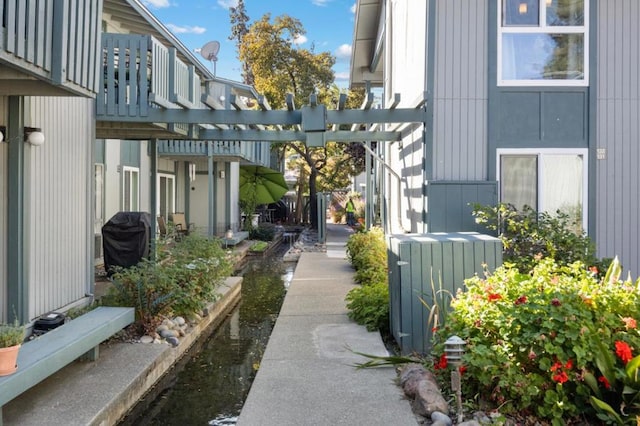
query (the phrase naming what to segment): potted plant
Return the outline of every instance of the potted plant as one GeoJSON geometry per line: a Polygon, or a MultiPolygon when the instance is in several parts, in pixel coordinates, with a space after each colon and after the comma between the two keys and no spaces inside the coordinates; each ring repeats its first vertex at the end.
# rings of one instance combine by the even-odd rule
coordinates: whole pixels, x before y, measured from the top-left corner
{"type": "Polygon", "coordinates": [[[15,372],[17,368],[17,358],[19,349],[24,339],[24,327],[20,325],[17,320],[12,324],[0,324],[0,376],[4,376],[9,375],[15,372]]]}

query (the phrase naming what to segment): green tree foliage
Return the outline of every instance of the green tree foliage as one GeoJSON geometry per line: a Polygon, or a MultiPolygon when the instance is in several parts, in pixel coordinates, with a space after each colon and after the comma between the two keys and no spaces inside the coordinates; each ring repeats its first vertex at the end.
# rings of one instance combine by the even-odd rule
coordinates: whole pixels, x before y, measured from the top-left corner
{"type": "MultiPolygon", "coordinates": [[[[245,33],[241,27],[234,27],[234,37],[239,37],[239,59],[251,68],[255,89],[264,95],[273,109],[283,109],[286,105],[286,94],[292,94],[298,105],[307,104],[310,94],[317,94],[319,102],[330,108],[336,106],[341,91],[334,83],[334,74],[331,67],[335,64],[335,57],[328,52],[316,52],[313,45],[310,50],[296,46],[296,40],[306,32],[300,21],[287,15],[278,16],[272,20],[270,14],[266,14],[259,20],[250,25],[245,33]]],[[[293,151],[299,159],[292,164],[299,172],[299,180],[297,184],[298,206],[303,206],[303,195],[308,194],[310,201],[310,216],[312,225],[317,227],[316,192],[346,186],[351,175],[356,174],[358,170],[349,156],[345,152],[347,144],[328,143],[326,147],[309,147],[302,143],[294,142],[277,146],[281,160],[293,151]]],[[[362,92],[358,91],[348,95],[348,106],[359,105],[362,101],[362,92]]],[[[298,209],[298,220],[302,220],[302,210],[298,209]]],[[[237,22],[247,23],[238,19],[237,22]]]]}
{"type": "MultiPolygon", "coordinates": [[[[246,13],[244,2],[244,0],[238,0],[238,6],[229,8],[231,27],[231,35],[229,36],[229,40],[235,40],[239,56],[240,47],[242,44],[243,37],[248,33],[248,27],[249,17],[246,13]]],[[[250,63],[246,62],[242,62],[242,75],[244,84],[254,85],[254,78],[250,63]]]]}

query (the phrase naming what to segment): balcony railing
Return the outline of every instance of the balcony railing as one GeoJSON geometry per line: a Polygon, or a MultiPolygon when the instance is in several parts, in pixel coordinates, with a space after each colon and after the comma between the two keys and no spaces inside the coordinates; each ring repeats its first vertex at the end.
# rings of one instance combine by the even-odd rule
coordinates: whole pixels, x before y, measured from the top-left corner
{"type": "Polygon", "coordinates": [[[183,156],[195,157],[202,156],[209,156],[243,162],[268,166],[270,162],[270,142],[264,142],[222,141],[200,141],[180,140],[158,141],[158,154],[162,156],[178,157],[183,156]]]}
{"type": "MultiPolygon", "coordinates": [[[[185,64],[177,58],[176,49],[166,47],[150,35],[105,34],[102,43],[102,72],[100,76],[100,86],[102,90],[98,93],[96,111],[98,120],[116,121],[124,117],[138,117],[142,123],[152,108],[176,109],[207,108],[201,101],[201,82],[194,66],[185,64]]],[[[178,132],[185,133],[189,128],[188,124],[172,123],[169,128],[178,132]]]]}
{"type": "Polygon", "coordinates": [[[98,77],[99,43],[101,30],[102,0],[63,0],[49,1],[1,0],[0,5],[0,63],[8,64],[19,71],[64,89],[74,94],[92,96],[98,91],[98,77]]]}

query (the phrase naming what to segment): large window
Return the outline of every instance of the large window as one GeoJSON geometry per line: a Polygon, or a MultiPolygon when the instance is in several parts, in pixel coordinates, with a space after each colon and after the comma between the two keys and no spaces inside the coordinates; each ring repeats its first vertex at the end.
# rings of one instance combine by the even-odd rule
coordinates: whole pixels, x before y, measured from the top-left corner
{"type": "Polygon", "coordinates": [[[123,183],[122,200],[122,211],[139,211],[139,170],[138,168],[123,166],[122,171],[123,175],[122,179],[123,183]]]}
{"type": "Polygon", "coordinates": [[[545,86],[588,86],[588,0],[502,0],[499,10],[498,41],[498,86],[524,86],[528,85],[545,86]]]}
{"type": "Polygon", "coordinates": [[[587,230],[587,211],[586,207],[587,191],[587,149],[553,149],[527,150],[523,149],[504,149],[498,151],[498,173],[500,184],[500,198],[501,202],[512,204],[520,209],[526,205],[552,214],[559,210],[567,214],[578,223],[582,223],[582,229],[587,230]]]}

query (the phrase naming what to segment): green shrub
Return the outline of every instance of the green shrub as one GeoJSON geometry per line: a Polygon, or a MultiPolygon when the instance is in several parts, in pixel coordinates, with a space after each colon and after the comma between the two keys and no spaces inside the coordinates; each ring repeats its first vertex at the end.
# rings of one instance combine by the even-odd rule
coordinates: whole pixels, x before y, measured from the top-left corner
{"type": "Polygon", "coordinates": [[[128,268],[118,268],[112,278],[113,284],[105,300],[105,304],[121,306],[133,306],[136,310],[136,318],[145,331],[153,331],[161,316],[176,315],[186,315],[200,311],[217,297],[216,289],[231,272],[231,267],[219,242],[195,234],[191,234],[172,245],[159,245],[157,252],[157,260],[144,260],[134,267],[128,268]]]}
{"type": "Polygon", "coordinates": [[[24,328],[16,321],[11,324],[0,324],[0,348],[6,348],[22,344],[25,336],[25,332],[24,328]]]}
{"type": "Polygon", "coordinates": [[[361,286],[352,289],[346,296],[347,304],[349,311],[348,316],[356,321],[359,325],[365,325],[368,331],[378,330],[388,333],[389,329],[389,295],[387,282],[383,281],[361,286]]]}
{"type": "Polygon", "coordinates": [[[497,232],[503,243],[503,261],[513,263],[521,272],[529,272],[534,266],[536,257],[552,257],[559,265],[569,265],[578,260],[589,267],[594,266],[604,272],[607,268],[610,260],[601,261],[596,258],[594,245],[582,229],[580,219],[572,218],[568,214],[558,211],[552,215],[544,212],[540,213],[526,205],[520,212],[511,204],[500,204],[496,207],[475,205],[473,213],[477,222],[497,232]]]}
{"type": "Polygon", "coordinates": [[[273,240],[275,235],[275,230],[273,226],[259,225],[259,226],[251,229],[249,235],[249,239],[269,242],[273,240]]]}
{"type": "MultiPolygon", "coordinates": [[[[481,395],[491,405],[505,411],[511,410],[531,413],[559,424],[578,415],[595,416],[591,395],[599,396],[619,410],[624,389],[622,381],[613,382],[614,375],[602,373],[602,351],[612,358],[619,342],[624,342],[636,355],[640,349],[640,335],[636,327],[640,309],[639,282],[622,282],[608,274],[607,279],[600,281],[579,262],[569,265],[559,265],[550,258],[539,260],[530,273],[523,273],[511,265],[506,265],[483,277],[476,277],[465,281],[467,291],[458,293],[451,304],[452,308],[445,327],[437,332],[437,341],[441,342],[453,333],[467,341],[463,381],[465,395],[481,395]],[[607,388],[602,377],[608,378],[611,388],[607,388]]],[[[637,387],[635,393],[624,406],[627,413],[640,414],[637,387]]],[[[434,345],[434,357],[442,356],[443,344],[434,345]]],[[[610,270],[619,266],[615,261],[610,270]]]]}
{"type": "Polygon", "coordinates": [[[352,289],[347,296],[347,307],[350,311],[349,316],[361,325],[365,325],[369,330],[378,329],[384,332],[388,332],[389,326],[389,298],[387,264],[387,251],[383,231],[379,228],[372,228],[368,231],[353,233],[347,242],[347,254],[350,261],[355,270],[354,280],[363,286],[352,289]]]}

